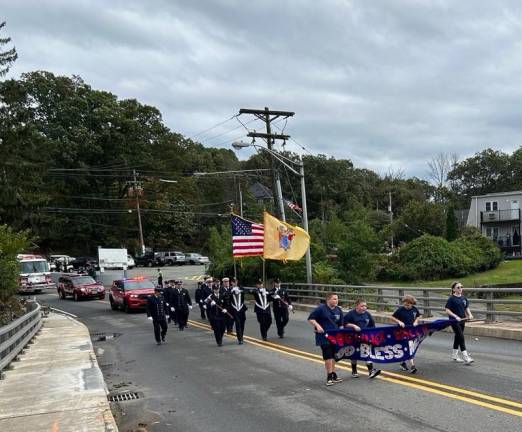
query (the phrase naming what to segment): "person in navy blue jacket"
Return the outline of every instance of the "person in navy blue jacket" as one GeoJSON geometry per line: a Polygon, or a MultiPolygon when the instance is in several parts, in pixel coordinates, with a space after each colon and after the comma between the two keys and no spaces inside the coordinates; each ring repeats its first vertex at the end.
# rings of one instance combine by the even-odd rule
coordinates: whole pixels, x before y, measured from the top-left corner
{"type": "MultiPolygon", "coordinates": [[[[416,326],[418,323],[421,316],[422,316],[419,311],[415,306],[417,300],[411,295],[405,295],[402,299],[403,305],[398,308],[393,314],[391,318],[393,321],[403,328],[406,326],[416,326]]],[[[416,374],[418,370],[417,370],[413,358],[409,360],[411,366],[410,373],[416,374]]],[[[406,362],[401,362],[400,365],[401,370],[408,371],[408,367],[406,362]]]]}
{"type": "MultiPolygon", "coordinates": [[[[371,314],[367,310],[367,304],[365,300],[360,298],[355,301],[355,307],[346,314],[343,321],[344,328],[351,328],[356,331],[360,331],[365,328],[375,328],[375,322],[371,314]]],[[[374,378],[380,374],[382,370],[374,368],[372,361],[366,361],[370,380],[374,378]]],[[[352,378],[357,378],[359,377],[357,369],[357,360],[351,360],[352,378]]]]}
{"type": "Polygon", "coordinates": [[[148,319],[153,321],[153,325],[155,338],[157,344],[160,345],[165,342],[165,339],[168,328],[167,319],[168,309],[161,295],[161,286],[156,286],[154,290],[154,295],[148,297],[147,302],[147,315],[148,319]]]}
{"type": "Polygon", "coordinates": [[[319,305],[311,312],[308,318],[308,322],[314,326],[316,345],[321,347],[323,359],[325,363],[325,367],[327,375],[326,385],[330,386],[343,380],[337,376],[335,369],[335,347],[325,336],[328,330],[334,330],[342,327],[343,311],[338,305],[338,294],[331,292],[326,295],[326,302],[319,305]]]}
{"type": "Polygon", "coordinates": [[[449,317],[454,319],[457,321],[451,325],[455,334],[453,347],[452,360],[459,363],[463,362],[467,365],[470,365],[474,361],[468,353],[466,347],[464,335],[465,322],[464,319],[473,319],[473,316],[469,308],[469,302],[467,298],[462,295],[463,289],[463,285],[459,282],[453,282],[451,286],[452,293],[449,297],[445,306],[445,310],[449,317]],[[462,359],[459,355],[459,349],[462,354],[462,359]]]}

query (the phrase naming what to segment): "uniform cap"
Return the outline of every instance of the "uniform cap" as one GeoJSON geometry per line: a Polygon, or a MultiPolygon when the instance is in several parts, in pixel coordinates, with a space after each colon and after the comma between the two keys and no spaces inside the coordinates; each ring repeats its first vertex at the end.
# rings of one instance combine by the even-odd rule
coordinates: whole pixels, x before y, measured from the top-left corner
{"type": "Polygon", "coordinates": [[[263,280],[262,279],[258,279],[256,282],[256,284],[263,284],[263,280]]]}
{"type": "Polygon", "coordinates": [[[227,280],[227,282],[231,280],[227,277],[226,277],[222,279],[222,282],[226,282],[227,280]]]}
{"type": "Polygon", "coordinates": [[[161,292],[162,290],[162,289],[158,284],[156,287],[155,285],[154,291],[156,291],[161,292]]]}
{"type": "Polygon", "coordinates": [[[209,277],[204,281],[212,283],[213,282],[213,278],[211,277],[209,277]]]}
{"type": "Polygon", "coordinates": [[[272,281],[275,283],[281,283],[281,280],[278,278],[276,278],[272,281]]]}
{"type": "Polygon", "coordinates": [[[182,280],[176,280],[173,282],[177,285],[179,285],[183,284],[183,281],[182,280]]]}

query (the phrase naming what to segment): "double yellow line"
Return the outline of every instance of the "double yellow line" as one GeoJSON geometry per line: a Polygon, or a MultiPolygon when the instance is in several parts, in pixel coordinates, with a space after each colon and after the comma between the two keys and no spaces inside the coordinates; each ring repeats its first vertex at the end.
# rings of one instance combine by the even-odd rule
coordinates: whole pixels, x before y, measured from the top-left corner
{"type": "MultiPolygon", "coordinates": [[[[392,383],[416,389],[487,408],[515,416],[522,417],[522,403],[476,391],[448,385],[424,379],[386,371],[376,378],[392,383]]],[[[257,346],[290,356],[317,363],[324,364],[322,356],[289,347],[247,336],[244,336],[244,340],[249,343],[257,346]]],[[[204,323],[190,320],[190,324],[195,327],[206,330],[211,330],[210,326],[204,323]]],[[[336,368],[344,370],[351,371],[349,366],[338,364],[336,368]]]]}

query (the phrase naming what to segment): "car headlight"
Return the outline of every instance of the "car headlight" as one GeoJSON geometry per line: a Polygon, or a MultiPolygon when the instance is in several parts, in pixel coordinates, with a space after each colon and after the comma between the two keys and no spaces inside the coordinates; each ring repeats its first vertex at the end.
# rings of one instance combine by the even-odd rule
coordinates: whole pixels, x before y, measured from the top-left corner
{"type": "Polygon", "coordinates": [[[136,298],[139,296],[135,294],[131,294],[130,297],[132,298],[136,298]]]}
{"type": "Polygon", "coordinates": [[[81,290],[81,292],[85,292],[87,290],[83,287],[79,290],[81,290]]]}

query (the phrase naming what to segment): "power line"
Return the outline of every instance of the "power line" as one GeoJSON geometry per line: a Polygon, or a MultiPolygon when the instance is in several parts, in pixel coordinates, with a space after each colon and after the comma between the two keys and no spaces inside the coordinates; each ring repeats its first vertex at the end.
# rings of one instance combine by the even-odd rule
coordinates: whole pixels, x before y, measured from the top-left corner
{"type": "Polygon", "coordinates": [[[188,139],[194,139],[195,137],[205,133],[218,127],[226,123],[231,120],[235,117],[237,117],[237,114],[236,114],[225,120],[216,124],[215,125],[208,128],[195,134],[191,135],[188,139]]]}

